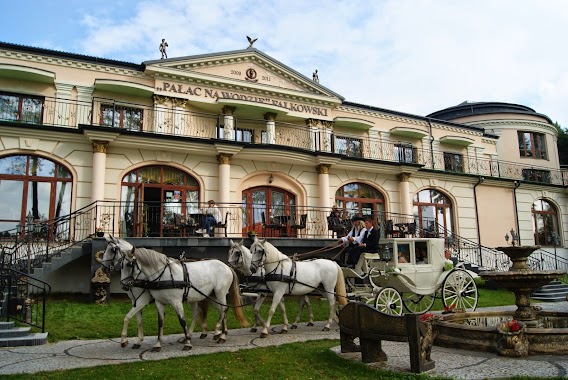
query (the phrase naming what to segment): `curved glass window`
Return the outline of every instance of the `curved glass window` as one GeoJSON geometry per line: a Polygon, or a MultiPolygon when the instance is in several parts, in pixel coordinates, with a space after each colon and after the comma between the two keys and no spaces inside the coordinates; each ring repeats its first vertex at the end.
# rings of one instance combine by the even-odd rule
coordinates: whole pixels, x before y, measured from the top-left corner
{"type": "Polygon", "coordinates": [[[560,245],[560,236],[558,230],[557,212],[555,207],[550,203],[543,199],[539,199],[532,204],[532,211],[534,224],[533,224],[535,240],[536,245],[543,245],[553,246],[560,245]]]}
{"type": "Polygon", "coordinates": [[[453,233],[452,212],[452,205],[450,199],[442,193],[433,189],[425,189],[415,194],[413,201],[413,212],[418,222],[418,226],[421,236],[428,237],[446,237],[453,233]]]}
{"type": "Polygon", "coordinates": [[[340,211],[341,216],[345,219],[350,219],[354,216],[376,215],[381,212],[384,212],[384,197],[380,191],[366,184],[358,183],[350,183],[343,186],[336,191],[335,198],[335,204],[340,211]]]}
{"type": "Polygon", "coordinates": [[[32,155],[13,155],[0,158],[0,231],[15,229],[18,224],[25,224],[26,216],[30,213],[35,221],[51,220],[71,213],[71,201],[72,177],[70,171],[62,165],[46,158],[32,155]]]}

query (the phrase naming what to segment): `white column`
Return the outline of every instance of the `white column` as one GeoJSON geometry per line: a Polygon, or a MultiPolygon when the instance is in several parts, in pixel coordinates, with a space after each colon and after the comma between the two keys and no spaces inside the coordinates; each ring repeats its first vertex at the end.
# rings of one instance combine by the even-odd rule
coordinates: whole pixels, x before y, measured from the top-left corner
{"type": "Polygon", "coordinates": [[[92,94],[94,90],[94,87],[75,85],[75,87],[77,90],[77,124],[91,124],[91,117],[96,117],[90,113],[95,111],[92,108],[92,94]]]}
{"type": "Polygon", "coordinates": [[[276,140],[275,131],[275,121],[277,114],[275,113],[268,112],[264,114],[264,119],[266,120],[267,136],[267,143],[270,144],[275,144],[276,140]]]}
{"type": "Polygon", "coordinates": [[[224,134],[223,138],[227,140],[234,140],[235,136],[234,125],[234,113],[237,107],[231,106],[223,106],[222,110],[224,117],[223,123],[224,125],[224,134]]]}
{"type": "Polygon", "coordinates": [[[331,208],[330,203],[329,178],[329,173],[330,165],[325,164],[321,164],[316,166],[318,174],[318,182],[319,186],[318,190],[319,198],[319,205],[320,209],[316,214],[322,222],[322,227],[321,229],[322,233],[321,237],[326,237],[327,225],[327,218],[326,218],[329,214],[328,210],[331,208]]]}
{"type": "Polygon", "coordinates": [[[400,202],[401,208],[401,214],[412,215],[412,207],[413,209],[412,198],[410,192],[410,188],[409,183],[410,173],[402,173],[398,175],[399,183],[400,202]]]}
{"type": "Polygon", "coordinates": [[[222,204],[223,203],[230,203],[230,160],[233,155],[229,154],[222,153],[216,156],[219,164],[218,171],[219,169],[219,177],[218,202],[222,204]]]}
{"type": "Polygon", "coordinates": [[[187,135],[184,122],[185,118],[185,107],[187,102],[188,101],[184,99],[172,98],[173,114],[173,121],[172,134],[180,136],[187,135]]]}
{"type": "Polygon", "coordinates": [[[93,156],[92,179],[91,201],[94,202],[98,200],[104,200],[105,173],[106,169],[106,155],[108,147],[108,142],[101,141],[93,142],[93,156]]]}

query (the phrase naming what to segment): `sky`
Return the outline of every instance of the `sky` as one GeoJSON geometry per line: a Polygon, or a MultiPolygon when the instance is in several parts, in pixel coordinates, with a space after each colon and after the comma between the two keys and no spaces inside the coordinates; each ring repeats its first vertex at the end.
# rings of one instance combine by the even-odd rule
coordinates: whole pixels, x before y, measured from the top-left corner
{"type": "Polygon", "coordinates": [[[568,0],[348,0],[344,1],[320,0],[247,1],[243,0],[162,0],[158,1],[108,0],[3,0],[0,41],[136,63],[160,58],[159,44],[164,37],[169,45],[167,52],[170,58],[244,49],[249,46],[246,36],[256,37],[255,48],[310,78],[314,70],[318,70],[320,83],[350,101],[417,115],[424,115],[468,101],[493,101],[522,104],[548,116],[564,128],[568,128],[568,45],[566,41],[568,18],[568,0]]]}

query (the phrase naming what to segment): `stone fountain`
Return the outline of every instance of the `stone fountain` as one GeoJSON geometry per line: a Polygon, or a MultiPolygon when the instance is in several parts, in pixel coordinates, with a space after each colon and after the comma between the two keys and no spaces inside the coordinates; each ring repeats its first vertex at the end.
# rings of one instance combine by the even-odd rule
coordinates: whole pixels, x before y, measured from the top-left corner
{"type": "Polygon", "coordinates": [[[522,356],[538,354],[568,354],[568,312],[544,312],[538,307],[530,305],[530,295],[537,289],[565,273],[559,270],[532,270],[527,265],[527,257],[541,246],[511,246],[495,248],[506,254],[511,260],[513,264],[508,271],[487,271],[479,273],[483,279],[492,281],[502,287],[512,291],[515,295],[516,310],[508,312],[496,311],[459,313],[444,316],[444,320],[436,326],[437,337],[434,344],[442,346],[496,352],[504,356],[522,356]],[[523,327],[521,331],[515,335],[509,334],[504,334],[501,328],[502,324],[513,319],[519,321],[523,327]]]}

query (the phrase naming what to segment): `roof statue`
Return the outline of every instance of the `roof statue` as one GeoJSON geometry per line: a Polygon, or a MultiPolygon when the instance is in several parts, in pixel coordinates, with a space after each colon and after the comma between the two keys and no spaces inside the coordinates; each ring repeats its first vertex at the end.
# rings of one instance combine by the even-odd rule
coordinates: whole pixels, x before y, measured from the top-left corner
{"type": "Polygon", "coordinates": [[[252,39],[251,37],[247,36],[246,35],[248,42],[249,40],[249,44],[248,48],[253,48],[254,41],[255,42],[256,42],[258,38],[252,39]]]}
{"type": "Polygon", "coordinates": [[[319,83],[318,69],[317,71],[317,68],[313,74],[313,81],[317,83],[319,83]]]}
{"type": "Polygon", "coordinates": [[[161,59],[167,59],[167,57],[166,48],[168,47],[168,43],[166,42],[164,38],[163,38],[161,43],[159,46],[159,50],[161,53],[161,59]]]}

